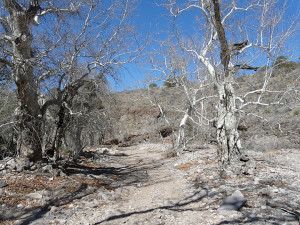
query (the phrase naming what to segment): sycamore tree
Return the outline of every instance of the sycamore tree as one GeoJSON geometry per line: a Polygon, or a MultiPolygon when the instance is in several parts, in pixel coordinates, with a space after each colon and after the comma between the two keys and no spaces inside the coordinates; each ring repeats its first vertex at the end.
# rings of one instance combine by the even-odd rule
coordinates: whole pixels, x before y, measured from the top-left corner
{"type": "Polygon", "coordinates": [[[170,88],[171,92],[176,90],[182,94],[185,104],[181,105],[169,103],[168,110],[172,109],[173,112],[177,115],[180,120],[171,122],[171,118],[168,118],[158,100],[149,94],[149,99],[152,104],[159,108],[161,113],[164,117],[167,124],[172,127],[173,143],[173,147],[178,151],[187,149],[187,143],[195,139],[197,135],[199,139],[199,132],[191,133],[191,127],[196,127],[195,131],[207,129],[213,118],[213,114],[209,115],[207,108],[217,97],[215,93],[209,91],[211,84],[205,75],[205,71],[197,62],[195,58],[171,40],[160,42],[159,47],[150,59],[151,67],[147,69],[152,73],[148,79],[152,81],[157,81],[164,82],[164,88],[170,88]]]}
{"type": "Polygon", "coordinates": [[[272,0],[255,0],[247,1],[225,0],[221,1],[217,0],[192,0],[184,2],[173,0],[168,0],[163,6],[167,8],[173,18],[173,31],[176,42],[180,48],[189,53],[194,57],[196,64],[205,68],[205,78],[211,82],[218,96],[218,100],[216,104],[216,114],[215,123],[217,131],[218,154],[221,165],[227,165],[234,159],[245,161],[248,160],[241,151],[242,149],[238,127],[241,115],[247,114],[247,108],[250,105],[256,105],[267,106],[271,104],[284,104],[285,96],[299,93],[295,84],[286,86],[285,90],[275,90],[269,89],[269,84],[273,73],[268,70],[265,71],[263,82],[259,85],[252,84],[254,88],[246,93],[236,93],[236,89],[237,79],[243,70],[256,71],[260,65],[265,65],[269,66],[282,49],[283,44],[290,38],[295,29],[295,21],[285,21],[284,18],[286,7],[286,1],[272,0]],[[187,35],[180,24],[181,15],[188,13],[194,18],[195,23],[194,35],[187,35]],[[272,95],[273,99],[271,103],[265,101],[265,95],[272,95]]]}
{"type": "Polygon", "coordinates": [[[141,50],[141,46],[134,48],[133,45],[137,40],[129,21],[134,4],[131,0],[112,1],[90,0],[72,0],[62,1],[40,0],[2,0],[0,7],[1,14],[0,19],[0,63],[6,65],[11,71],[17,94],[19,105],[16,115],[18,131],[18,149],[20,158],[34,162],[41,160],[42,156],[42,148],[43,126],[45,122],[47,110],[54,105],[59,108],[55,117],[55,130],[52,145],[58,158],[64,134],[72,115],[72,103],[74,98],[86,83],[109,76],[116,76],[119,69],[126,63],[135,60],[141,50]]]}

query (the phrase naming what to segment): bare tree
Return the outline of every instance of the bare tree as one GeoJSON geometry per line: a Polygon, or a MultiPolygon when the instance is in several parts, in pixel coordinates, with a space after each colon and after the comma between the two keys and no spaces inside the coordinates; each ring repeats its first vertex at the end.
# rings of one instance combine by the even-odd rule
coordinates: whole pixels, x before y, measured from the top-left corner
{"type": "MultiPolygon", "coordinates": [[[[193,125],[199,129],[204,129],[208,127],[209,123],[213,121],[214,115],[207,115],[207,106],[211,101],[216,99],[216,95],[212,93],[212,95],[208,94],[209,87],[212,84],[207,80],[203,70],[191,55],[170,40],[161,43],[160,50],[156,52],[155,57],[150,60],[152,68],[148,69],[153,72],[152,78],[147,78],[153,81],[163,81],[168,84],[167,86],[173,86],[181,89],[181,91],[185,100],[186,104],[182,105],[170,104],[168,108],[173,108],[173,111],[180,115],[180,120],[173,128],[174,143],[174,147],[179,150],[182,148],[186,149],[188,140],[186,136],[187,125],[193,125]],[[178,128],[178,132],[175,132],[176,128],[178,128]]],[[[162,114],[163,109],[157,100],[151,100],[151,95],[150,97],[151,103],[159,108],[162,114]]],[[[171,124],[166,117],[166,121],[170,126],[171,124]]]]}
{"type": "MultiPolygon", "coordinates": [[[[218,0],[208,0],[190,1],[181,5],[175,0],[171,0],[164,4],[174,18],[174,34],[181,48],[190,53],[207,71],[208,78],[213,84],[217,92],[219,99],[217,106],[217,114],[216,123],[217,131],[218,153],[221,165],[229,164],[235,158],[244,161],[248,160],[241,152],[242,147],[238,130],[238,126],[241,114],[245,114],[245,109],[248,104],[265,105],[270,105],[262,101],[262,96],[272,91],[267,89],[270,80],[271,74],[266,72],[263,85],[256,89],[247,93],[242,96],[238,96],[235,92],[235,85],[237,76],[241,70],[258,70],[257,64],[249,65],[257,59],[265,61],[269,64],[280,51],[284,42],[290,37],[293,32],[294,22],[287,25],[285,31],[279,31],[278,26],[282,25],[285,8],[285,4],[275,0],[259,1],[261,0],[242,2],[232,0],[224,1],[220,4],[218,0]],[[184,12],[193,8],[200,11],[199,23],[204,24],[203,27],[198,34],[200,38],[192,38],[188,41],[184,41],[180,35],[180,31],[176,25],[176,20],[184,12]]],[[[282,97],[276,98],[276,104],[283,104],[282,99],[286,94],[291,92],[293,88],[275,92],[282,97]]]]}
{"type": "Polygon", "coordinates": [[[134,2],[128,0],[105,2],[99,0],[83,1],[58,1],[36,0],[25,1],[9,0],[3,0],[1,8],[1,33],[0,37],[1,45],[1,53],[0,62],[10,67],[13,73],[13,77],[17,90],[17,95],[19,102],[18,118],[19,135],[18,146],[20,157],[33,162],[41,160],[42,154],[42,129],[47,110],[50,106],[57,105],[59,110],[56,120],[56,130],[53,145],[58,156],[67,123],[70,122],[72,102],[78,91],[83,85],[96,77],[114,76],[116,71],[121,68],[123,64],[133,61],[140,52],[141,48],[134,48],[128,43],[135,43],[136,38],[128,20],[134,2]],[[40,101],[40,95],[53,96],[45,101],[40,101]]]}

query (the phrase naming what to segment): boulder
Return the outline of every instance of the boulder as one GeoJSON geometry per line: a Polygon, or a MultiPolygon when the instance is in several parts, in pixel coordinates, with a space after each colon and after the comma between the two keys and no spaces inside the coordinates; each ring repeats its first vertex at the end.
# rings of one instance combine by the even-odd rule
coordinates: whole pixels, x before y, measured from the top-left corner
{"type": "Polygon", "coordinates": [[[226,197],[223,201],[218,210],[219,211],[236,211],[240,209],[247,201],[247,199],[245,199],[242,193],[238,190],[231,195],[226,197]]]}

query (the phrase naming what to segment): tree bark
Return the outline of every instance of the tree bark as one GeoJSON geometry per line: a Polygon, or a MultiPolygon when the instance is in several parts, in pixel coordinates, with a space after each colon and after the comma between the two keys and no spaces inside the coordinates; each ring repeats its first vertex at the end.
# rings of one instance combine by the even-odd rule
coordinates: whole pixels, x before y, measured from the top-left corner
{"type": "Polygon", "coordinates": [[[187,121],[191,115],[192,111],[192,106],[191,106],[186,110],[185,114],[180,123],[178,135],[176,143],[176,147],[181,147],[186,148],[185,132],[185,128],[187,121]]]}
{"type": "Polygon", "coordinates": [[[41,132],[41,124],[42,120],[40,112],[40,107],[38,103],[38,99],[37,86],[34,78],[32,54],[32,35],[30,31],[30,23],[32,15],[32,12],[23,8],[14,0],[3,0],[5,6],[9,13],[9,17],[8,20],[11,32],[12,42],[12,48],[13,74],[17,89],[17,94],[19,102],[18,122],[19,128],[19,136],[18,141],[19,157],[35,162],[41,160],[42,156],[41,141],[42,143],[41,132]]]}
{"type": "Polygon", "coordinates": [[[218,111],[217,130],[218,154],[219,160],[222,166],[223,165],[231,164],[230,163],[234,157],[240,159],[243,157],[241,153],[241,148],[242,148],[240,140],[239,133],[237,129],[238,125],[238,113],[236,109],[235,100],[235,94],[233,85],[233,81],[235,73],[234,67],[231,61],[231,50],[228,44],[226,37],[224,28],[221,21],[220,9],[218,0],[213,0],[214,12],[214,17],[215,25],[218,35],[219,40],[221,47],[221,51],[220,55],[223,72],[223,80],[222,84],[217,86],[219,97],[218,111]]]}
{"type": "Polygon", "coordinates": [[[230,163],[234,157],[240,159],[242,156],[240,149],[242,148],[241,144],[238,129],[237,131],[238,123],[238,117],[235,106],[234,101],[234,91],[232,83],[227,83],[220,87],[219,92],[220,100],[218,106],[217,134],[218,151],[218,155],[221,165],[226,165],[230,163]]]}

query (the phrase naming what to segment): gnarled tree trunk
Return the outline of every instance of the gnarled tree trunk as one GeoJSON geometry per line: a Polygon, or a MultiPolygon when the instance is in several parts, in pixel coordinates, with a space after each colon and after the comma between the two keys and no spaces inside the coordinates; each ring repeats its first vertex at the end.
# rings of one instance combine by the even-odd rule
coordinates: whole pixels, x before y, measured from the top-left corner
{"type": "Polygon", "coordinates": [[[222,165],[229,164],[232,159],[236,157],[239,159],[242,157],[241,151],[241,144],[239,136],[239,133],[237,129],[238,125],[238,117],[235,106],[234,99],[234,91],[232,83],[227,83],[219,87],[219,95],[220,99],[218,107],[217,133],[218,151],[219,160],[222,165]]]}
{"type": "Polygon", "coordinates": [[[30,31],[30,24],[33,17],[38,10],[32,6],[27,9],[22,7],[14,0],[3,0],[4,4],[9,13],[8,23],[10,27],[11,37],[13,68],[13,74],[17,89],[17,96],[19,101],[18,124],[20,129],[18,142],[19,156],[30,160],[31,161],[37,161],[42,158],[41,141],[41,120],[40,107],[38,103],[37,85],[34,79],[32,53],[32,35],[30,31]]]}
{"type": "Polygon", "coordinates": [[[226,37],[224,28],[222,24],[221,19],[219,4],[218,0],[213,0],[214,10],[214,18],[215,22],[214,24],[218,34],[219,41],[221,46],[221,50],[220,55],[223,72],[223,82],[218,85],[217,86],[219,97],[218,111],[217,132],[218,152],[219,160],[222,165],[230,164],[230,162],[235,156],[240,159],[242,158],[241,149],[241,145],[239,135],[239,133],[237,129],[238,125],[238,119],[237,112],[235,104],[235,96],[233,84],[233,81],[235,73],[235,69],[231,61],[232,48],[228,45],[226,37]]]}

